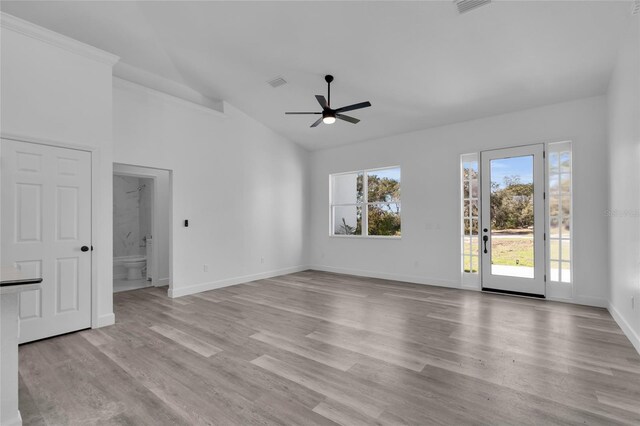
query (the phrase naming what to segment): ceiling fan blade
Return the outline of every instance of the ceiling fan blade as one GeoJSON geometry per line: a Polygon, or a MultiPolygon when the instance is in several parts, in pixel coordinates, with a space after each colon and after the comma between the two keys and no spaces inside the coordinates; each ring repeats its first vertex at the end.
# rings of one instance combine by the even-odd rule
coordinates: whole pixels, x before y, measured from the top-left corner
{"type": "Polygon", "coordinates": [[[323,109],[327,108],[327,102],[325,97],[321,95],[315,95],[316,98],[319,103],[323,109]]]}
{"type": "Polygon", "coordinates": [[[312,128],[317,126],[322,122],[323,118],[322,117],[320,118],[310,126],[312,128]]]}
{"type": "Polygon", "coordinates": [[[336,114],[336,118],[349,122],[355,124],[357,124],[360,120],[356,118],[342,114],[336,114]]]}
{"type": "Polygon", "coordinates": [[[284,113],[289,115],[294,114],[299,115],[302,114],[322,114],[322,112],[286,112],[284,113]]]}
{"type": "Polygon", "coordinates": [[[367,102],[363,102],[343,107],[339,108],[334,111],[337,113],[346,112],[350,111],[364,108],[372,106],[371,105],[371,104],[368,100],[367,102]]]}

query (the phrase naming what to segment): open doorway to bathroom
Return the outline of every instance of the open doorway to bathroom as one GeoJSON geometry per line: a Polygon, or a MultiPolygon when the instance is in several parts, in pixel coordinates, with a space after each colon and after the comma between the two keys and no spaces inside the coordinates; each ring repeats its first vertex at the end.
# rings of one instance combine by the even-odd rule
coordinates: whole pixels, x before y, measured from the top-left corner
{"type": "Polygon", "coordinates": [[[154,286],[166,286],[170,284],[170,235],[171,225],[170,214],[171,210],[170,171],[161,169],[119,164],[114,164],[113,189],[113,292],[120,292],[154,286]]]}

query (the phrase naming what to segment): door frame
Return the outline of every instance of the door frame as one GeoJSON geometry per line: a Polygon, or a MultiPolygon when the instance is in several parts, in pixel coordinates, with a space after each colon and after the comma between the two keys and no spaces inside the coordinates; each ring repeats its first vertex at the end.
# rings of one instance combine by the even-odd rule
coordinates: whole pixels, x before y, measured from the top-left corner
{"type": "MultiPolygon", "coordinates": [[[[100,167],[102,158],[100,147],[74,143],[70,143],[49,139],[6,132],[2,131],[0,134],[0,138],[14,141],[74,150],[89,152],[91,159],[91,238],[90,245],[101,247],[104,242],[97,237],[95,230],[99,228],[98,218],[96,212],[99,212],[99,203],[102,193],[99,183],[100,181],[100,167]]],[[[110,313],[106,314],[100,315],[99,310],[99,305],[102,300],[98,287],[99,283],[98,270],[105,266],[104,261],[91,249],[90,266],[91,264],[91,328],[98,328],[104,326],[113,324],[115,319],[112,308],[110,313]]]]}
{"type": "MultiPolygon", "coordinates": [[[[161,234],[157,230],[159,226],[157,218],[157,204],[159,196],[158,176],[152,173],[153,170],[168,172],[168,180],[169,224],[168,236],[169,246],[169,263],[168,292],[171,292],[173,288],[173,191],[173,171],[170,169],[166,169],[135,164],[113,162],[114,169],[111,175],[127,176],[141,178],[152,179],[154,183],[153,195],[152,228],[155,235],[161,234]],[[136,168],[149,169],[149,172],[139,171],[126,171],[114,170],[119,166],[126,168],[129,167],[136,168]]],[[[159,256],[155,239],[154,237],[153,262],[153,269],[155,278],[152,282],[154,287],[167,285],[160,282],[161,279],[158,274],[159,256]]]]}
{"type": "MultiPolygon", "coordinates": [[[[502,292],[517,295],[545,298],[548,294],[547,277],[548,261],[547,257],[548,243],[546,238],[548,223],[546,192],[547,192],[546,159],[547,143],[530,144],[484,150],[479,152],[478,160],[479,180],[479,227],[478,232],[479,270],[480,286],[481,290],[502,292]],[[541,181],[537,183],[539,194],[537,202],[534,206],[534,219],[538,224],[534,229],[534,238],[542,241],[536,241],[534,248],[534,259],[541,258],[542,264],[536,260],[534,274],[542,274],[543,294],[489,287],[485,287],[485,272],[491,273],[485,270],[486,257],[483,252],[483,240],[485,224],[491,217],[484,212],[484,189],[487,172],[484,168],[483,153],[502,151],[506,153],[510,151],[514,153],[513,157],[523,156],[517,152],[528,148],[531,152],[535,150],[533,167],[534,175],[534,184],[537,179],[535,174],[536,166],[535,154],[542,155],[540,159],[541,181]],[[537,219],[541,214],[541,219],[537,219]]],[[[503,158],[509,158],[508,154],[503,158]]],[[[517,277],[504,278],[512,279],[517,277]]]]}

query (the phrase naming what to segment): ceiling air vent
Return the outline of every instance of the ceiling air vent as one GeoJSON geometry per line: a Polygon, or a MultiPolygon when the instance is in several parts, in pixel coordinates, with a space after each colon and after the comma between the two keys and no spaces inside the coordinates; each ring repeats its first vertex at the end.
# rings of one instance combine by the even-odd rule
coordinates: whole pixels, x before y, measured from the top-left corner
{"type": "Polygon", "coordinates": [[[492,0],[453,0],[456,5],[459,13],[462,14],[472,10],[490,3],[492,0]]]}
{"type": "Polygon", "coordinates": [[[635,0],[633,4],[632,10],[632,14],[635,15],[639,14],[640,12],[640,0],[635,0]]]}
{"type": "Polygon", "coordinates": [[[288,82],[281,77],[277,77],[273,79],[269,81],[268,80],[268,84],[274,88],[276,88],[283,85],[287,83],[288,82]]]}

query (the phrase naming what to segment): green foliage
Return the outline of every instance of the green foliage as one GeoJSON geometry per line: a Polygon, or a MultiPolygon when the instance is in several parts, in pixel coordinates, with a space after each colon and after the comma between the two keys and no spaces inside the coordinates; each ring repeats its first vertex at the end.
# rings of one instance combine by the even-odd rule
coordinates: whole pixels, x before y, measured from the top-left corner
{"type": "Polygon", "coordinates": [[[490,204],[492,227],[494,229],[522,229],[532,227],[534,223],[533,200],[533,183],[521,183],[519,177],[514,176],[512,177],[505,177],[503,187],[495,182],[491,182],[491,200],[490,204]]]}
{"type": "Polygon", "coordinates": [[[368,235],[394,236],[401,236],[400,203],[400,182],[394,179],[386,178],[381,178],[373,174],[367,176],[368,182],[368,192],[367,194],[369,203],[374,202],[380,204],[368,205],[368,235]]]}

